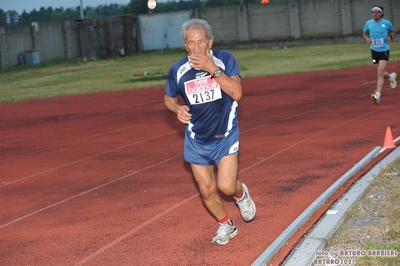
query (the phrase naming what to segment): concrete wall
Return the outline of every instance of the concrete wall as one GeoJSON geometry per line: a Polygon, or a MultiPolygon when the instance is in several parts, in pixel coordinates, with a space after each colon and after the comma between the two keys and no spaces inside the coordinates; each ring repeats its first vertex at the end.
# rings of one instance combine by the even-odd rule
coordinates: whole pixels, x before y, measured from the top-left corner
{"type": "MultiPolygon", "coordinates": [[[[371,7],[376,4],[375,0],[299,0],[295,1],[289,0],[288,1],[272,2],[267,5],[254,4],[245,6],[241,10],[240,6],[234,6],[221,8],[203,9],[197,11],[196,15],[200,18],[207,20],[213,27],[216,44],[252,41],[270,41],[279,40],[328,36],[361,35],[363,27],[366,21],[371,18],[371,7]]],[[[400,14],[400,0],[382,0],[378,2],[385,8],[385,18],[391,20],[394,25],[400,25],[400,16],[395,16],[395,14],[400,14]]]]}
{"type": "Polygon", "coordinates": [[[178,48],[182,47],[181,26],[183,23],[191,18],[190,11],[184,12],[178,12],[168,13],[153,15],[154,14],[140,15],[139,18],[139,24],[141,40],[141,49],[145,51],[148,50],[154,50],[171,49],[178,48]]]}
{"type": "Polygon", "coordinates": [[[120,54],[120,51],[126,47],[124,54],[138,52],[136,39],[137,37],[135,24],[137,19],[132,16],[122,16],[120,17],[111,17],[104,19],[93,20],[34,23],[30,26],[26,27],[12,27],[0,28],[0,69],[19,65],[21,62],[19,55],[38,51],[41,62],[57,59],[63,59],[90,58],[95,59],[102,58],[106,58],[120,54]]]}
{"type": "Polygon", "coordinates": [[[11,28],[4,29],[4,28],[0,29],[0,70],[9,66],[14,66],[18,64],[18,54],[22,53],[26,50],[33,48],[32,40],[31,27],[15,27],[11,28]]]}
{"type": "MultiPolygon", "coordinates": [[[[213,28],[215,40],[214,45],[221,46],[234,44],[238,47],[246,47],[255,43],[272,46],[276,44],[293,45],[308,43],[316,44],[320,43],[345,42],[363,42],[361,35],[363,26],[367,20],[371,18],[371,7],[376,4],[377,0],[290,0],[271,3],[267,5],[255,4],[214,8],[197,9],[192,16],[207,20],[213,28]]],[[[119,48],[124,47],[127,55],[142,50],[149,50],[148,46],[140,44],[139,40],[148,39],[150,32],[141,29],[136,17],[130,15],[96,20],[70,21],[43,23],[38,23],[30,27],[10,28],[0,28],[0,69],[19,65],[18,55],[27,50],[39,50],[41,61],[51,60],[56,58],[71,59],[82,57],[103,58],[118,55],[119,48]]],[[[384,7],[385,18],[390,19],[398,30],[400,23],[400,0],[378,0],[379,4],[384,7]]],[[[163,38],[153,39],[161,43],[152,43],[152,49],[162,49],[166,47],[164,39],[175,35],[163,29],[163,38]]],[[[154,13],[145,17],[166,15],[154,13]]],[[[164,29],[164,23],[156,23],[160,28],[164,29]]],[[[176,16],[182,16],[177,11],[176,16]]],[[[186,10],[181,14],[187,14],[186,10]]]]}
{"type": "Polygon", "coordinates": [[[62,26],[62,21],[57,23],[41,23],[38,27],[37,32],[35,28],[36,27],[32,27],[33,35],[34,35],[32,49],[41,51],[41,47],[46,47],[46,53],[40,53],[40,60],[42,61],[46,61],[50,60],[54,58],[60,57],[62,58],[64,54],[64,42],[62,26]]]}

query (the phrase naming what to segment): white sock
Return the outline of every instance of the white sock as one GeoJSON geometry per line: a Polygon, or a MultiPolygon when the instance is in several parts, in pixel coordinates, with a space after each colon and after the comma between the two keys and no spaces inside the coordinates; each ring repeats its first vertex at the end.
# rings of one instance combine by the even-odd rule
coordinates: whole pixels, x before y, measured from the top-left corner
{"type": "Polygon", "coordinates": [[[395,77],[394,73],[391,73],[390,76],[389,81],[393,81],[395,78],[395,77]]]}
{"type": "Polygon", "coordinates": [[[378,99],[380,99],[381,93],[380,92],[376,92],[375,94],[378,99]]]}

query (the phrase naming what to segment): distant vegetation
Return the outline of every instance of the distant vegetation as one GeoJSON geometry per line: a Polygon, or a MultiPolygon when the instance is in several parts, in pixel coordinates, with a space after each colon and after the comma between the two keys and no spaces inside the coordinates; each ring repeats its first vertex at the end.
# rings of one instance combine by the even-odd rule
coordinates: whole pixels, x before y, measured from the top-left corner
{"type": "MultiPolygon", "coordinates": [[[[153,10],[149,10],[147,4],[148,0],[131,0],[129,4],[125,5],[114,4],[106,5],[100,5],[96,7],[88,7],[84,8],[84,19],[91,19],[128,14],[145,14],[150,12],[161,13],[188,10],[214,6],[224,6],[254,3],[259,3],[259,0],[194,0],[188,1],[178,0],[180,1],[157,2],[157,7],[153,10]]],[[[30,26],[32,22],[45,22],[71,20],[80,19],[81,17],[80,7],[79,5],[74,8],[62,8],[42,7],[38,10],[35,9],[28,13],[25,10],[20,14],[14,10],[2,10],[0,7],[0,26],[7,27],[30,26]]]]}
{"type": "MultiPolygon", "coordinates": [[[[172,64],[188,55],[184,49],[175,50],[150,51],[122,57],[115,57],[105,60],[54,60],[50,62],[43,62],[39,65],[26,65],[14,67],[0,71],[0,103],[52,97],[86,94],[109,91],[125,90],[155,87],[164,88],[168,71],[172,64]]],[[[242,78],[254,77],[303,72],[330,70],[356,67],[361,66],[369,66],[372,74],[374,69],[371,63],[369,46],[365,43],[351,44],[322,45],[290,47],[283,49],[264,48],[244,49],[235,49],[231,50],[238,62],[242,78]]],[[[395,62],[400,60],[400,42],[393,42],[391,48],[389,71],[395,70],[396,65],[390,66],[395,62]]]]}

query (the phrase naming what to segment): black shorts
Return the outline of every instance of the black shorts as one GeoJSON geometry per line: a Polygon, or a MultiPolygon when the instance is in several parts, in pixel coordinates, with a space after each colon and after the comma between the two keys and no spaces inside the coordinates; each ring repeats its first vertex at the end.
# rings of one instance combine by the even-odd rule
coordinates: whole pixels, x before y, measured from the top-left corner
{"type": "Polygon", "coordinates": [[[374,50],[371,49],[371,53],[372,59],[373,64],[375,64],[379,63],[380,60],[389,61],[390,50],[389,52],[389,50],[382,52],[378,52],[374,50]]]}

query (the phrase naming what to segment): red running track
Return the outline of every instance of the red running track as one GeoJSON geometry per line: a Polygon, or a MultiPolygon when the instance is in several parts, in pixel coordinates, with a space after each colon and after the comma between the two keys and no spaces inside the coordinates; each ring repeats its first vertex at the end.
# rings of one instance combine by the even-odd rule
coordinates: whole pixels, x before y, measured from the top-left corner
{"type": "MultiPolygon", "coordinates": [[[[0,260],[6,265],[249,265],[323,192],[374,148],[383,144],[386,127],[391,127],[394,139],[400,135],[400,87],[392,91],[386,81],[380,106],[372,104],[369,97],[375,86],[375,72],[373,66],[342,70],[243,79],[244,96],[240,102],[241,145],[239,178],[247,184],[257,205],[257,218],[249,224],[241,220],[239,212],[232,199],[225,198],[226,210],[238,225],[239,235],[226,246],[215,246],[210,243],[218,225],[204,208],[189,168],[181,156],[183,144],[183,126],[163,105],[163,87],[0,104],[0,174],[0,260]]],[[[389,69],[400,69],[400,62],[389,64],[389,69]]]]}

